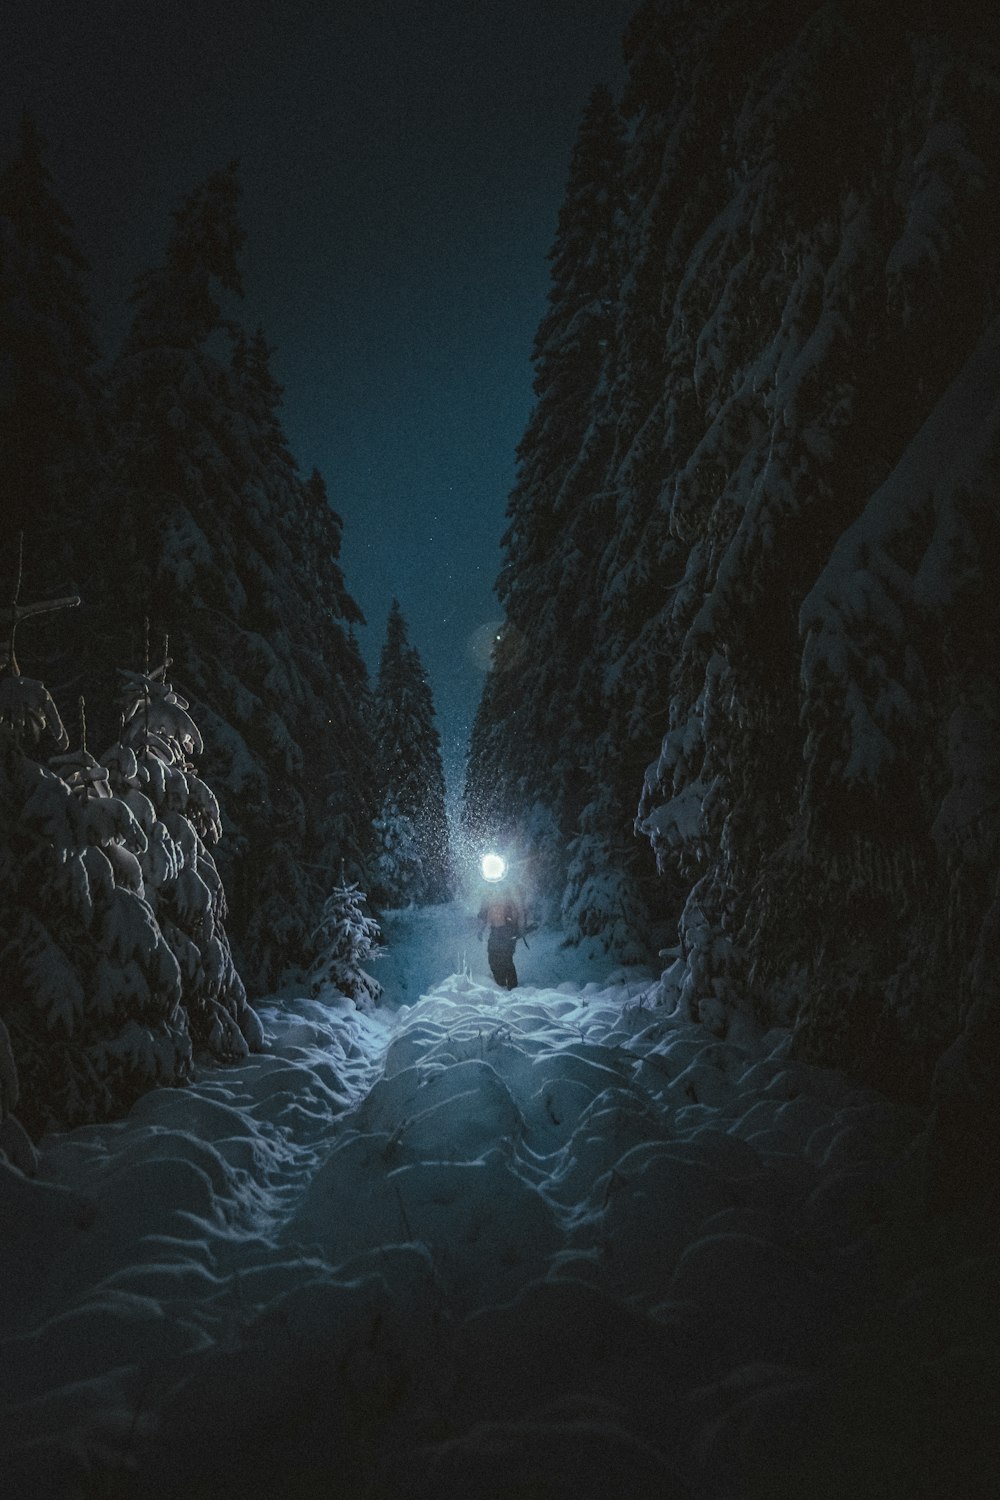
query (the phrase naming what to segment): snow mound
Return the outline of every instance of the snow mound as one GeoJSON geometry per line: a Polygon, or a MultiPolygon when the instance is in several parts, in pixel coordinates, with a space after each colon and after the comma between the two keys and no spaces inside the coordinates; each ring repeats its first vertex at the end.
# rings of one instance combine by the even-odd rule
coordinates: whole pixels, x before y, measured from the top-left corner
{"type": "Polygon", "coordinates": [[[464,969],[392,1015],[298,999],[261,1006],[269,1050],[228,1071],[203,1072],[190,1088],[147,1094],[124,1121],[47,1139],[38,1182],[0,1172],[1,1404],[11,1421],[0,1465],[9,1492],[70,1497],[113,1478],[122,1495],[475,1497],[479,1496],[915,1494],[910,1481],[944,1480],[961,1451],[965,1493],[977,1494],[973,1461],[990,1424],[976,1420],[995,1360],[1000,1303],[995,1262],[934,1243],[922,1219],[919,1119],[831,1072],[788,1061],[786,1034],[726,1042],[662,1009],[619,976],[505,993],[464,969]]]}

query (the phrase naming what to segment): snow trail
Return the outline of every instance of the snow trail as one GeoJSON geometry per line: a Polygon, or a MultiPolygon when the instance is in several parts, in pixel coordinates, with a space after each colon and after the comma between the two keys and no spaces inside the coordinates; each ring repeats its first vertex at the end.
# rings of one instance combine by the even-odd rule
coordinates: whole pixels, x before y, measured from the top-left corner
{"type": "MultiPolygon", "coordinates": [[[[233,1496],[467,1497],[522,1496],[897,1496],[979,1491],[984,1372],[1000,1309],[995,1263],[972,1242],[954,1243],[922,1220],[920,1119],[834,1073],[788,1061],[785,1033],[721,1041],[671,1011],[661,988],[560,950],[550,934],[523,957],[524,986],[508,996],[484,976],[482,950],[412,1003],[372,1015],[294,997],[261,1007],[271,1049],[240,1068],[202,1073],[192,1088],[148,1094],[122,1123],[70,1132],[45,1143],[42,1182],[0,1173],[0,1409],[9,1419],[0,1462],[11,1495],[233,1496]]],[[[424,976],[468,929],[460,908],[395,915],[397,964],[385,977],[391,998],[404,968],[424,976]]]]}

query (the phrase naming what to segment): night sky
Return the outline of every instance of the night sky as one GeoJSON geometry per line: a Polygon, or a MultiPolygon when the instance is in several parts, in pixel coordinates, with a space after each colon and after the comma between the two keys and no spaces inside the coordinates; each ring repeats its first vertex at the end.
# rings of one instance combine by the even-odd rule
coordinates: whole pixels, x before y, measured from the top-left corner
{"type": "Polygon", "coordinates": [[[0,121],[4,161],[10,157],[19,113],[27,105],[49,145],[48,164],[93,272],[91,286],[106,351],[112,353],[128,319],[126,296],[137,273],[162,259],[171,211],[208,172],[238,157],[243,190],[245,325],[263,325],[285,393],[285,426],[302,470],[320,466],[345,527],[343,560],[347,581],[369,620],[361,642],[370,667],[376,667],[390,599],[396,594],[432,678],[451,792],[459,790],[468,732],[483,677],[481,642],[498,613],[493,591],[516,444],[531,406],[530,348],[548,288],[547,263],[577,124],[594,84],[621,84],[620,37],[637,0],[110,0],[5,0],[0,121]]]}

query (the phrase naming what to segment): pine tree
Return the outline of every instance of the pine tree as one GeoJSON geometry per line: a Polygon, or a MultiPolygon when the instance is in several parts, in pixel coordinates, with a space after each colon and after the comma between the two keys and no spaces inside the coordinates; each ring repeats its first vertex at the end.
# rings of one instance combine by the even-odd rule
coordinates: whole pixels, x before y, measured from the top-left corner
{"type": "MultiPolygon", "coordinates": [[[[322,869],[341,856],[362,877],[371,842],[365,677],[350,627],[362,617],[345,587],[338,561],[341,527],[318,475],[301,480],[280,423],[280,389],[270,370],[270,351],[260,332],[248,339],[222,305],[241,290],[237,256],[243,238],[237,215],[238,181],[232,168],[212,177],[178,210],[164,265],[139,278],[132,327],[114,373],[118,427],[116,519],[117,551],[138,607],[170,638],[182,684],[205,734],[205,765],[219,791],[227,833],[220,854],[241,970],[257,991],[274,986],[285,967],[298,963],[323,900],[322,869]],[[228,363],[217,354],[222,341],[231,344],[228,363]]],[[[107,625],[134,661],[139,619],[107,625]]]]}
{"type": "MultiPolygon", "coordinates": [[[[838,792],[807,828],[801,820],[803,750],[799,611],[839,534],[898,456],[972,335],[984,288],[968,248],[983,265],[997,259],[979,224],[932,226],[941,267],[933,290],[899,274],[915,241],[894,203],[890,161],[922,163],[913,210],[922,235],[930,231],[934,169],[947,176],[949,209],[967,215],[990,153],[974,97],[953,89],[945,109],[965,115],[945,125],[928,120],[944,97],[915,64],[901,17],[879,17],[879,49],[871,49],[867,23],[847,7],[827,7],[746,35],[737,16],[706,20],[702,34],[674,28],[670,56],[686,58],[684,88],[671,93],[672,70],[659,63],[670,150],[655,150],[659,185],[649,201],[672,212],[671,248],[650,293],[669,313],[661,419],[673,442],[662,451],[660,485],[670,533],[686,554],[661,621],[670,679],[668,733],[643,801],[642,817],[662,862],[687,881],[691,891],[680,929],[688,961],[687,999],[719,1018],[747,1003],[787,1020],[798,1003],[790,976],[812,967],[824,923],[794,903],[813,892],[829,918],[835,907],[825,872],[842,864],[847,802],[838,792]],[[743,92],[733,94],[729,66],[737,52],[750,62],[763,49],[759,78],[750,66],[743,92]],[[859,127],[846,145],[840,127],[848,98],[859,127]],[[950,286],[953,325],[943,327],[943,284],[950,286]],[[839,830],[823,854],[816,836],[824,825],[839,830]],[[951,158],[935,166],[924,136],[951,158]],[[700,202],[699,216],[685,224],[684,214],[700,202]]],[[[849,898],[837,926],[857,930],[856,952],[830,1001],[843,1058],[868,1056],[901,1057],[909,1050],[882,1005],[886,982],[858,979],[895,967],[893,922],[868,924],[885,899],[878,877],[866,903],[849,898]]],[[[953,34],[936,65],[951,75],[965,43],[953,34]]],[[[885,810],[870,807],[869,831],[884,823],[885,810]]],[[[862,862],[882,839],[867,832],[862,862]]],[[[647,101],[656,75],[646,70],[647,101]]],[[[826,981],[809,986],[815,1002],[826,981]]]]}
{"type": "Polygon", "coordinates": [[[251,823],[239,876],[240,916],[245,949],[254,971],[272,983],[304,947],[322,900],[322,873],[344,860],[353,879],[367,879],[372,846],[373,782],[369,679],[352,630],[364,617],[347,588],[339,562],[343,523],[329,502],[323,477],[315,468],[305,482],[299,476],[280,421],[281,390],[270,371],[271,351],[259,330],[252,340],[238,339],[233,362],[257,467],[246,479],[244,494],[252,505],[252,522],[243,530],[244,564],[251,575],[244,619],[273,647],[277,668],[269,674],[277,687],[280,672],[287,687],[279,711],[298,752],[293,802],[278,815],[269,808],[266,827],[251,823]]]}
{"type": "Polygon", "coordinates": [[[398,601],[392,600],[374,695],[374,723],[380,803],[375,825],[378,839],[375,898],[382,906],[444,902],[450,896],[451,876],[444,776],[431,690],[419,653],[409,643],[407,629],[398,601]]]}
{"type": "MultiPolygon", "coordinates": [[[[522,448],[501,590],[507,612],[473,732],[464,816],[468,827],[512,827],[548,815],[550,847],[569,840],[569,867],[559,870],[566,922],[582,931],[640,930],[649,919],[648,881],[626,871],[629,805],[667,883],[657,899],[665,916],[679,912],[681,1005],[722,1034],[737,1013],[795,1026],[798,1054],[855,1069],[885,1089],[935,1104],[938,1184],[997,1167],[989,1104],[1000,1070],[1000,1001],[987,952],[999,929],[997,612],[986,582],[998,546],[995,517],[997,224],[1000,153],[992,125],[1000,23],[958,6],[927,37],[920,8],[829,3],[699,6],[647,0],[626,32],[624,190],[619,267],[606,362],[579,408],[564,403],[559,426],[545,426],[545,385],[522,448]],[[572,452],[596,457],[576,490],[572,452]],[[562,644],[570,630],[582,653],[573,664],[562,644]]],[[[571,256],[590,270],[582,240],[571,256]]]]}
{"type": "Polygon", "coordinates": [[[355,1001],[358,1009],[370,1009],[377,1003],[382,992],[381,986],[360,966],[379,957],[383,951],[378,945],[380,930],[378,924],[365,910],[366,896],[355,884],[345,882],[342,871],[340,883],[331,891],[325,902],[320,922],[312,937],[312,946],[316,956],[310,971],[313,993],[321,999],[331,990],[355,1001]]]}
{"type": "Polygon", "coordinates": [[[217,798],[196,773],[194,757],[204,751],[201,735],[187,711],[189,706],[166,679],[169,660],[152,673],[122,672],[122,728],[118,743],[104,758],[113,789],[133,812],[147,842],[139,858],[142,892],[181,971],[183,1001],[193,1040],[223,1062],[237,1060],[262,1047],[263,1033],[235,968],[224,924],[227,912],[224,889],[209,847],[222,837],[221,818],[217,798]]]}
{"type": "Polygon", "coordinates": [[[985,490],[994,447],[996,222],[983,210],[1000,177],[1000,160],[986,102],[997,90],[995,55],[957,10],[927,47],[916,14],[894,6],[869,15],[848,4],[679,14],[664,5],[646,6],[632,30],[626,108],[633,113],[634,219],[620,337],[631,403],[620,402],[618,476],[629,485],[628,523],[616,543],[623,580],[647,578],[659,559],[662,601],[642,629],[660,636],[667,735],[647,776],[640,817],[665,872],[689,888],[680,928],[686,971],[681,999],[720,1031],[739,1009],[766,1021],[796,1022],[800,1054],[854,1068],[897,1095],[936,1100],[950,1163],[996,1161],[985,1108],[1000,1065],[1000,1007],[981,958],[996,924],[996,832],[986,765],[997,742],[994,608],[984,594],[983,558],[998,546],[985,490]],[[659,316],[660,372],[644,331],[659,316]]]}
{"type": "Polygon", "coordinates": [[[582,119],[553,250],[550,307],[538,330],[534,350],[536,405],[518,451],[518,483],[510,499],[498,593],[506,613],[471,741],[463,818],[468,829],[485,818],[495,838],[531,853],[541,908],[562,916],[570,937],[600,936],[624,959],[650,956],[652,940],[641,884],[651,884],[653,864],[632,831],[633,785],[656,745],[655,729],[630,711],[617,662],[624,647],[608,639],[607,615],[620,598],[614,577],[606,610],[596,607],[615,530],[622,523],[623,509],[608,476],[616,435],[614,397],[620,384],[618,336],[627,205],[623,124],[607,89],[595,89],[582,119]],[[614,647],[614,676],[599,665],[614,647]]]}
{"type": "MultiPolygon", "coordinates": [[[[139,860],[148,847],[146,837],[131,808],[111,792],[108,772],[86,749],[85,736],[75,751],[42,683],[21,676],[12,642],[0,676],[0,960],[3,970],[2,1017],[19,1078],[19,1115],[32,1132],[90,1121],[122,1112],[137,1096],[155,1084],[182,1082],[190,1072],[191,1048],[187,1016],[181,1004],[183,978],[146,899],[139,860]],[[49,737],[61,751],[52,771],[33,758],[37,742],[49,737]]],[[[21,607],[15,586],[12,627],[21,607]]]]}

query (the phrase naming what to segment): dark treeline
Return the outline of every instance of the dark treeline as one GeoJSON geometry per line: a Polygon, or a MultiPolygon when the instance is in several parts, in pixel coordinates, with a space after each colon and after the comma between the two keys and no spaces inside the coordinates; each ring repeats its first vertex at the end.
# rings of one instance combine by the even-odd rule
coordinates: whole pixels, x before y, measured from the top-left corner
{"type": "Polygon", "coordinates": [[[443,902],[450,897],[452,882],[444,776],[431,690],[419,652],[409,642],[406,624],[398,601],[392,600],[374,693],[374,722],[377,751],[377,781],[382,795],[375,824],[376,848],[372,896],[380,905],[395,906],[443,902]]]}
{"type": "Polygon", "coordinates": [[[714,5],[654,1],[640,7],[624,38],[628,77],[621,99],[596,90],[583,118],[552,254],[551,301],[534,346],[537,402],[521,445],[498,590],[506,616],[474,729],[464,806],[467,826],[529,851],[575,938],[600,933],[620,956],[653,958],[666,929],[680,945],[661,989],[722,1035],[739,1015],[795,1027],[798,1055],[852,1069],[893,1094],[934,1106],[940,1185],[997,1168],[992,1102],[1000,1058],[998,838],[1000,831],[1000,618],[997,611],[1000,184],[998,26],[981,7],[771,0],[714,5]]]}
{"type": "Polygon", "coordinates": [[[31,1125],[110,1113],[151,1082],[183,1079],[193,1043],[230,1057],[243,1047],[228,1021],[255,1039],[243,988],[259,995],[322,957],[324,903],[333,887],[371,891],[383,842],[376,825],[402,774],[375,747],[393,734],[393,714],[405,714],[410,755],[436,796],[406,803],[421,871],[380,893],[398,902],[440,900],[447,887],[442,773],[429,686],[414,650],[408,659],[419,688],[419,718],[371,688],[354,629],[364,622],[339,566],[342,527],[319,473],[302,476],[287,444],[266,337],[241,327],[239,184],[232,166],[209,177],[175,212],[162,263],[140,276],[131,295],[131,322],[120,351],[104,358],[86,289],[87,269],[55,192],[35,126],[25,118],[14,158],[0,177],[0,598],[7,647],[0,657],[0,739],[6,792],[0,839],[0,942],[6,984],[0,1010],[22,1075],[22,1115],[31,1125]],[[130,992],[128,977],[90,972],[113,941],[87,903],[97,871],[144,902],[148,931],[135,937],[141,996],[130,992]],[[27,809],[40,775],[52,809],[67,786],[75,808],[101,796],[119,808],[137,795],[150,822],[144,833],[73,816],[58,836],[27,809]],[[185,864],[208,889],[202,924],[221,946],[207,967],[165,932],[183,905],[175,878],[185,864]],[[175,871],[168,879],[153,856],[167,817],[147,797],[154,759],[177,771],[170,814],[191,821],[190,832],[175,831],[175,871]],[[154,1041],[115,1061],[118,1083],[108,1087],[107,1015],[146,1026],[154,1041]],[[78,878],[51,898],[44,928],[35,927],[45,882],[32,884],[32,861],[47,869],[59,848],[78,878]],[[190,709],[183,736],[156,738],[149,708],[190,709]],[[76,597],[80,606],[14,620],[11,606],[76,597]],[[108,872],[95,856],[121,843],[140,861],[108,872]],[[207,821],[194,806],[201,794],[218,802],[207,821]],[[127,759],[141,725],[138,773],[127,759]],[[39,1057],[66,1052],[61,1073],[39,1057]],[[79,765],[51,759],[69,746],[79,765]],[[77,998],[59,1003],[60,984],[77,998]]]}
{"type": "Polygon", "coordinates": [[[168,650],[206,744],[201,762],[223,804],[226,826],[219,854],[242,965],[256,990],[274,983],[285,963],[298,960],[341,857],[351,878],[366,878],[375,798],[366,675],[351,628],[362,619],[338,568],[341,526],[317,473],[303,480],[287,447],[265,339],[242,331],[226,307],[240,296],[238,182],[232,168],[211,177],[176,213],[163,264],[139,277],[131,299],[132,321],[120,353],[98,364],[82,269],[29,123],[24,124],[19,155],[2,179],[0,212],[6,233],[0,313],[4,349],[15,351],[8,398],[0,406],[0,481],[6,501],[2,571],[12,584],[17,565],[17,533],[24,531],[23,588],[31,598],[77,594],[83,602],[69,629],[63,615],[46,616],[22,641],[23,670],[44,679],[68,719],[79,694],[86,695],[91,747],[101,751],[118,733],[113,711],[118,669],[147,670],[168,650]]]}

